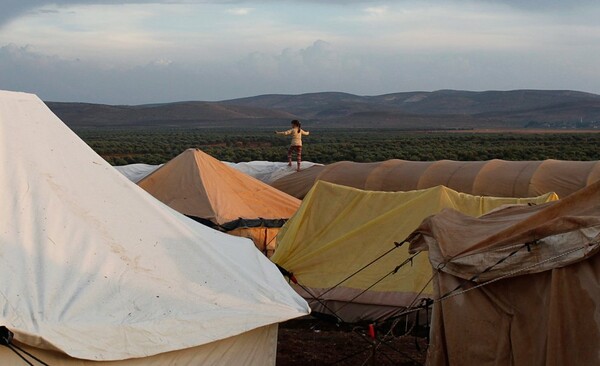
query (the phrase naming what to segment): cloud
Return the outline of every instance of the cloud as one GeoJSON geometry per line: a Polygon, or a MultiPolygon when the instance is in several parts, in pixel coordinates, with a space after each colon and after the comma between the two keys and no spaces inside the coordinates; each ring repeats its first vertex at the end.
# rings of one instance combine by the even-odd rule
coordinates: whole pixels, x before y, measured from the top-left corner
{"type": "Polygon", "coordinates": [[[100,0],[58,1],[58,6],[37,7],[44,1],[24,0],[18,3],[9,0],[15,10],[21,3],[35,8],[27,16],[4,27],[0,37],[0,88],[33,92],[48,100],[79,101],[132,104],[184,100],[215,100],[269,93],[300,93],[326,90],[370,94],[412,90],[467,89],[560,88],[599,92],[600,78],[594,61],[600,57],[600,27],[596,24],[600,9],[538,13],[513,8],[518,2],[509,0],[472,0],[459,4],[454,0],[425,0],[414,6],[402,1],[340,1],[322,2],[303,0],[222,1],[200,0],[147,1],[123,0],[120,4],[146,3],[142,5],[107,6],[100,0]],[[85,6],[64,6],[78,3],[85,6]]]}
{"type": "MultiPolygon", "coordinates": [[[[265,1],[255,0],[3,0],[2,9],[0,13],[0,27],[12,20],[34,9],[53,4],[60,6],[80,5],[99,4],[97,5],[126,4],[256,4],[265,3],[265,1]]],[[[558,11],[566,9],[574,9],[579,7],[597,4],[597,0],[571,0],[567,1],[561,0],[471,0],[471,3],[492,4],[503,4],[515,8],[539,12],[558,11]]],[[[333,0],[328,1],[329,5],[379,4],[388,2],[391,5],[407,6],[415,3],[408,0],[399,1],[363,0],[333,0]]],[[[449,5],[463,5],[449,0],[430,0],[422,3],[426,4],[449,5]]],[[[290,3],[300,4],[304,3],[309,4],[317,4],[322,2],[318,0],[291,0],[290,3]]],[[[378,12],[380,7],[380,6],[367,7],[378,12]]],[[[245,6],[238,9],[250,9],[245,6]]],[[[273,3],[278,3],[274,0],[269,0],[273,3]]]]}
{"type": "Polygon", "coordinates": [[[269,93],[300,93],[325,90],[360,90],[368,80],[365,67],[360,61],[342,54],[326,41],[317,41],[303,49],[287,49],[275,54],[257,52],[249,54],[240,59],[222,62],[199,62],[185,65],[166,59],[157,59],[151,62],[135,66],[109,66],[83,59],[67,59],[41,53],[29,46],[22,47],[12,44],[0,48],[0,89],[14,90],[35,93],[45,100],[90,102],[114,104],[136,104],[188,100],[220,100],[269,93]]]}
{"type": "Polygon", "coordinates": [[[378,6],[376,7],[368,7],[364,9],[365,10],[363,11],[372,16],[381,16],[385,15],[388,11],[388,7],[386,6],[378,6]]]}
{"type": "Polygon", "coordinates": [[[57,56],[45,55],[28,46],[22,47],[12,44],[0,48],[0,67],[3,71],[0,75],[0,89],[20,91],[35,93],[43,99],[53,101],[81,101],[116,104],[130,103],[137,104],[153,101],[171,101],[187,99],[194,95],[190,93],[196,81],[192,72],[184,70],[168,60],[156,60],[145,65],[121,67],[117,66],[108,66],[80,59],[65,59],[57,56]]]}
{"type": "Polygon", "coordinates": [[[597,0],[571,0],[567,1],[561,0],[477,0],[477,2],[486,3],[495,3],[507,5],[516,8],[527,9],[533,11],[545,12],[551,10],[558,10],[579,8],[579,7],[597,4],[597,0]]]}
{"type": "Polygon", "coordinates": [[[225,10],[227,13],[240,16],[247,15],[254,9],[251,8],[233,8],[225,10]]]}
{"type": "MultiPolygon", "coordinates": [[[[236,63],[235,68],[237,77],[244,80],[245,84],[252,85],[255,92],[247,90],[247,95],[254,95],[262,93],[303,93],[313,91],[347,91],[361,93],[369,90],[371,85],[377,84],[377,72],[359,58],[341,51],[328,42],[321,40],[317,40],[307,47],[299,49],[286,48],[278,54],[260,53],[252,53],[236,63]]],[[[369,91],[377,90],[377,86],[369,91]]]]}
{"type": "Polygon", "coordinates": [[[0,27],[14,19],[19,17],[33,10],[49,5],[63,6],[84,5],[116,5],[139,4],[203,4],[207,3],[220,4],[229,4],[239,2],[244,2],[244,0],[239,1],[231,0],[3,0],[2,5],[2,10],[0,13],[0,27]]]}
{"type": "Polygon", "coordinates": [[[288,48],[275,52],[253,52],[242,57],[229,60],[206,61],[200,60],[187,64],[166,58],[159,58],[135,65],[108,65],[95,61],[44,54],[29,46],[6,45],[0,48],[0,89],[30,92],[39,95],[43,100],[123,104],[139,104],[189,100],[219,100],[273,93],[295,94],[324,91],[340,91],[363,95],[375,95],[403,91],[449,89],[482,90],[496,89],[501,90],[526,88],[537,89],[571,89],[597,93],[600,80],[595,61],[599,55],[592,53],[588,59],[580,55],[534,54],[526,50],[509,54],[494,52],[483,53],[470,50],[452,53],[429,53],[420,55],[401,53],[383,56],[340,49],[333,44],[320,39],[303,48],[288,48]]]}

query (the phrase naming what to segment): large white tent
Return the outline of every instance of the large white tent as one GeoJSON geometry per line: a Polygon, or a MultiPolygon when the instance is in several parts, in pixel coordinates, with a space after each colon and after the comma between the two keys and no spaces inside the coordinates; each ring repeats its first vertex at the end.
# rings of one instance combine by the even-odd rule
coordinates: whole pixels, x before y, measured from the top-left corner
{"type": "MultiPolygon", "coordinates": [[[[191,220],[162,204],[115,170],[68,129],[35,95],[0,91],[0,293],[0,323],[15,333],[14,344],[52,365],[96,365],[98,361],[112,361],[109,365],[195,364],[228,365],[266,365],[275,363],[277,323],[309,313],[308,306],[287,284],[276,268],[256,249],[250,240],[219,233],[191,220]]],[[[0,346],[1,365],[22,365],[23,361],[8,348],[0,346]]]]}

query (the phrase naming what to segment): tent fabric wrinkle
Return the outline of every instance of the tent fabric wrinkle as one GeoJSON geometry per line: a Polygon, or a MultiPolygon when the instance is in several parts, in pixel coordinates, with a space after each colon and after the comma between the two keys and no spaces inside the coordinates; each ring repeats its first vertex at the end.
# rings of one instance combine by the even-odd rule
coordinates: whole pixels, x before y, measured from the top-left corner
{"type": "Polygon", "coordinates": [[[526,364],[546,365],[567,364],[600,364],[600,320],[600,182],[596,182],[560,200],[539,205],[501,208],[478,218],[469,217],[454,210],[445,210],[426,219],[410,237],[410,252],[427,250],[431,267],[437,271],[434,281],[434,299],[442,299],[434,307],[431,331],[432,338],[426,361],[431,365],[464,364],[499,365],[526,364]],[[477,285],[477,291],[467,291],[477,285]]]}
{"type": "Polygon", "coordinates": [[[396,268],[411,257],[407,245],[396,246],[395,242],[402,242],[418,227],[425,218],[448,207],[455,208],[471,216],[479,216],[507,204],[543,203],[558,198],[554,193],[534,198],[501,198],[474,196],[457,192],[441,186],[423,190],[404,192],[367,191],[321,181],[317,182],[304,199],[296,214],[283,226],[278,236],[278,246],[270,260],[293,273],[301,286],[293,286],[309,303],[314,311],[328,313],[322,302],[330,308],[343,304],[343,311],[337,314],[347,322],[381,319],[403,311],[403,307],[411,305],[417,295],[431,296],[433,289],[428,283],[431,277],[431,271],[426,255],[419,255],[393,273],[396,268]],[[315,294],[320,301],[313,299],[310,293],[315,294]]]}
{"type": "Polygon", "coordinates": [[[314,166],[298,174],[289,175],[276,180],[270,185],[302,200],[316,181],[320,180],[366,190],[395,191],[406,191],[424,189],[442,185],[457,191],[474,195],[497,197],[534,197],[545,193],[554,192],[560,197],[565,197],[588,185],[600,180],[600,161],[562,161],[556,160],[534,161],[508,161],[496,159],[487,161],[456,161],[446,160],[422,162],[393,159],[375,163],[363,163],[344,161],[322,166],[314,166]]]}
{"type": "MultiPolygon", "coordinates": [[[[235,354],[244,365],[274,364],[273,347],[278,322],[308,314],[307,303],[291,289],[273,264],[254,248],[251,241],[221,233],[201,225],[164,205],[119,173],[83,142],[54,115],[38,97],[30,94],[0,91],[0,218],[0,278],[6,279],[0,288],[0,323],[14,332],[16,342],[52,360],[52,364],[87,365],[93,361],[112,361],[111,365],[158,364],[173,363],[175,359],[189,364],[201,359],[210,364],[223,365],[235,354]],[[264,352],[252,350],[256,347],[264,348],[264,352]]],[[[11,351],[2,346],[0,356],[3,366],[11,351]]],[[[19,359],[6,364],[22,364],[19,359]]]]}
{"type": "Polygon", "coordinates": [[[229,167],[198,149],[188,149],[142,180],[138,184],[154,196],[184,214],[205,218],[211,217],[216,224],[221,225],[241,218],[246,219],[279,219],[291,217],[299,205],[298,200],[234,169],[229,167]]]}
{"type": "Polygon", "coordinates": [[[264,236],[275,237],[268,229],[279,227],[294,214],[300,204],[299,200],[241,172],[223,163],[198,149],[188,149],[138,182],[138,185],[159,200],[179,212],[200,222],[211,222],[211,227],[241,236],[251,238],[258,249],[270,256],[276,245],[276,241],[269,240],[265,244],[264,236]]]}

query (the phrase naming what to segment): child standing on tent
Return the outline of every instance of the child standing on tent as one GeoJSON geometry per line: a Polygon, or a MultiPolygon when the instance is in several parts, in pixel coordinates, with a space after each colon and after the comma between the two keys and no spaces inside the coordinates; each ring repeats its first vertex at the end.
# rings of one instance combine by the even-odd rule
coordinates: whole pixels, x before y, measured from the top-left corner
{"type": "Polygon", "coordinates": [[[301,160],[302,148],[302,135],[309,135],[309,131],[302,130],[301,123],[297,120],[291,120],[291,126],[292,128],[286,131],[278,132],[280,131],[275,131],[276,134],[285,135],[292,135],[291,145],[288,150],[288,166],[292,166],[292,155],[295,151],[297,158],[297,171],[300,171],[301,160]]]}

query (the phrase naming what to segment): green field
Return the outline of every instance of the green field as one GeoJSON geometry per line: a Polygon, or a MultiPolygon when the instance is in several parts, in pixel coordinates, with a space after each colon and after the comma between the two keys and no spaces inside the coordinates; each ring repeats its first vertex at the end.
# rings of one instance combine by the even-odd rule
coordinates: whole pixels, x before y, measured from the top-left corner
{"type": "MultiPolygon", "coordinates": [[[[464,161],[497,159],[514,160],[541,160],[548,159],[571,160],[600,160],[600,133],[484,133],[462,132],[411,132],[389,129],[311,129],[311,135],[304,138],[303,160],[326,164],[344,160],[360,162],[370,162],[397,159],[424,161],[447,159],[464,161]]],[[[289,139],[285,136],[276,136],[272,130],[208,129],[84,129],[74,131],[99,154],[114,166],[135,163],[157,164],[166,162],[188,148],[199,148],[220,160],[238,162],[259,160],[274,161],[285,161],[289,139]]]]}

